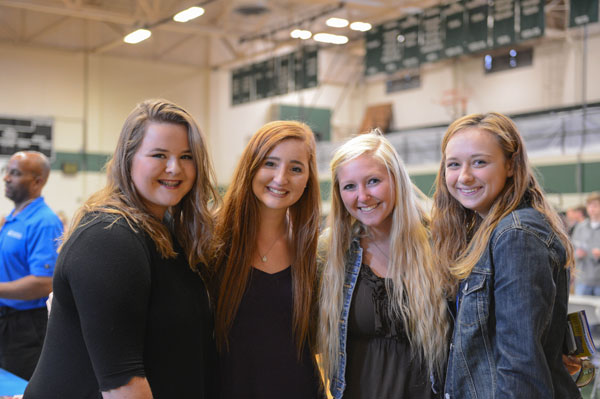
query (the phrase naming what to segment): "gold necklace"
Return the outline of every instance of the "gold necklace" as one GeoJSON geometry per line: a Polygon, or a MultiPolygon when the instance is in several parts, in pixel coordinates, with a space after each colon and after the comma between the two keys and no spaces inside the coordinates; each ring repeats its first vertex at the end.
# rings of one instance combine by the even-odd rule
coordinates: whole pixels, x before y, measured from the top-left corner
{"type": "Polygon", "coordinates": [[[260,250],[258,248],[258,244],[257,247],[257,252],[258,252],[262,262],[265,263],[268,261],[267,256],[281,237],[280,235],[274,242],[273,242],[267,252],[263,255],[260,254],[260,250]]]}

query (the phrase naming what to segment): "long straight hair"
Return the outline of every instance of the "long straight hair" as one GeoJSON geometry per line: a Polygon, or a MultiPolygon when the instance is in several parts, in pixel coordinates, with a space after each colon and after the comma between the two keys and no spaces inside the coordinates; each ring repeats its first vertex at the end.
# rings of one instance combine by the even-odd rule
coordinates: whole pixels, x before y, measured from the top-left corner
{"type": "Polygon", "coordinates": [[[367,228],[351,216],[341,198],[338,175],[340,167],[363,155],[367,155],[386,166],[395,192],[395,202],[392,215],[393,221],[390,236],[391,243],[386,288],[390,299],[388,311],[391,317],[403,323],[411,346],[412,355],[422,360],[430,372],[436,371],[441,376],[446,364],[449,323],[444,292],[444,272],[433,262],[427,227],[429,219],[419,202],[420,191],[413,185],[399,156],[388,140],[376,131],[355,137],[344,144],[336,151],[331,162],[332,184],[332,200],[327,229],[322,236],[322,240],[319,244],[319,260],[323,262],[323,271],[320,289],[318,347],[326,380],[330,380],[337,374],[339,361],[339,326],[343,303],[343,288],[347,256],[353,238],[368,234],[367,228]]]}
{"type": "Polygon", "coordinates": [[[316,164],[316,146],[313,132],[307,125],[294,121],[275,121],[265,125],[254,134],[244,150],[224,200],[224,205],[217,218],[216,241],[214,252],[217,281],[217,296],[215,320],[216,339],[220,350],[228,346],[228,335],[248,283],[251,267],[251,259],[257,248],[256,239],[260,222],[259,217],[259,201],[252,191],[252,181],[267,156],[275,146],[285,140],[295,139],[301,141],[308,154],[308,169],[309,176],[306,188],[299,200],[288,209],[289,222],[291,226],[291,237],[293,248],[293,260],[291,269],[293,296],[293,330],[299,356],[305,343],[310,336],[309,331],[316,282],[316,249],[318,240],[320,195],[316,164]]]}
{"type": "Polygon", "coordinates": [[[455,279],[460,280],[468,277],[485,250],[491,234],[501,220],[515,210],[523,200],[543,215],[566,249],[567,257],[566,267],[573,265],[573,249],[557,213],[548,202],[530,166],[523,140],[512,120],[502,114],[492,113],[468,115],[457,120],[449,126],[442,140],[441,152],[442,159],[435,183],[434,203],[432,213],[432,234],[436,261],[449,270],[455,279]],[[482,219],[475,211],[465,208],[450,193],[446,184],[446,159],[445,152],[449,141],[458,133],[469,128],[481,129],[493,135],[507,160],[512,164],[513,176],[507,178],[505,185],[493,203],[486,217],[482,219]]]}
{"type": "Polygon", "coordinates": [[[213,207],[219,203],[219,197],[214,187],[214,173],[203,135],[192,116],[176,104],[160,99],[151,99],[138,104],[128,116],[121,130],[113,156],[106,165],[107,175],[107,182],[104,188],[94,194],[77,210],[65,235],[63,242],[67,241],[73,232],[81,223],[83,217],[88,213],[97,212],[109,213],[124,218],[134,230],[140,228],[150,236],[162,257],[171,258],[176,256],[170,232],[163,222],[154,217],[145,205],[131,177],[132,160],[143,140],[150,123],[170,123],[186,127],[188,142],[197,172],[195,181],[191,189],[178,204],[168,209],[173,221],[178,240],[185,252],[189,264],[194,269],[199,262],[206,263],[214,230],[214,222],[213,207]]]}

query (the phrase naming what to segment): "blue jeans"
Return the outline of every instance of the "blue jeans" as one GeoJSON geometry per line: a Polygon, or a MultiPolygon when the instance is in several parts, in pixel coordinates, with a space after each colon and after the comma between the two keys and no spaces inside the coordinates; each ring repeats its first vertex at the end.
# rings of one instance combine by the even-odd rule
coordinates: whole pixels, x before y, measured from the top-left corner
{"type": "Polygon", "coordinates": [[[576,282],[575,287],[575,294],[578,295],[583,295],[600,296],[600,286],[596,286],[583,284],[579,283],[578,285],[576,282]]]}

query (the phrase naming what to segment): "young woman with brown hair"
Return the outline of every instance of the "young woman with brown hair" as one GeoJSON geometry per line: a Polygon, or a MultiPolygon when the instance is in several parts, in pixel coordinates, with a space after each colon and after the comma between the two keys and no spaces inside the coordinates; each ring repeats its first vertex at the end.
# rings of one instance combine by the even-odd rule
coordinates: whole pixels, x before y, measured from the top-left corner
{"type": "Polygon", "coordinates": [[[291,121],[277,121],[266,124],[253,135],[245,149],[234,174],[217,221],[215,255],[216,337],[220,354],[221,398],[316,398],[319,394],[319,377],[314,361],[311,332],[316,273],[316,250],[318,237],[320,197],[316,166],[314,136],[308,125],[291,121]]]}
{"type": "Polygon", "coordinates": [[[506,116],[496,113],[467,115],[451,124],[442,140],[442,160],[437,178],[432,217],[432,234],[436,261],[452,274],[457,282],[455,326],[449,356],[445,387],[445,398],[580,398],[580,393],[562,362],[563,341],[566,329],[569,288],[569,269],[573,263],[573,251],[558,215],[549,204],[530,167],[523,141],[514,123],[506,116]]]}
{"type": "Polygon", "coordinates": [[[28,399],[47,398],[109,399],[132,398],[141,399],[187,397],[211,399],[217,397],[213,388],[216,363],[212,316],[205,287],[199,273],[205,266],[214,226],[211,206],[218,201],[211,164],[204,138],[191,115],[177,105],[164,100],[148,100],[137,105],[125,121],[112,158],[107,165],[107,182],[105,187],[90,197],[75,215],[61,247],[53,280],[54,298],[41,358],[24,395],[28,399]]]}

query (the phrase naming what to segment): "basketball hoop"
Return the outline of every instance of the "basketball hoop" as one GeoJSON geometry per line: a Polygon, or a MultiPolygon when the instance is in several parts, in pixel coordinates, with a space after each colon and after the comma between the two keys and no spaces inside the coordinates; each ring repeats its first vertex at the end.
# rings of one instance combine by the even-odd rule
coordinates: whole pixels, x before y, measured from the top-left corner
{"type": "Polygon", "coordinates": [[[458,118],[467,114],[468,93],[464,90],[458,89],[449,89],[442,92],[441,100],[437,103],[446,108],[448,115],[454,120],[458,118]]]}

